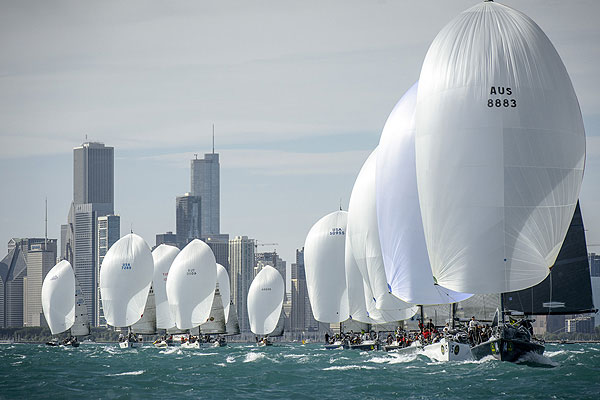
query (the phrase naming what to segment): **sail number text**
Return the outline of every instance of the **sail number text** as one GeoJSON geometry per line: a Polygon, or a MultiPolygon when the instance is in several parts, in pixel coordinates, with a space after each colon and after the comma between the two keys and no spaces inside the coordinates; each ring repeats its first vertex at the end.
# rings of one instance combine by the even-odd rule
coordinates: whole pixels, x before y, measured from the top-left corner
{"type": "Polygon", "coordinates": [[[131,264],[129,263],[123,263],[122,266],[122,270],[127,270],[131,269],[131,264]]]}
{"type": "MultiPolygon", "coordinates": [[[[487,106],[491,108],[494,107],[501,108],[499,107],[512,108],[516,108],[517,104],[516,100],[511,98],[489,98],[487,101],[487,106]]],[[[498,86],[492,86],[490,90],[490,96],[500,96],[504,95],[508,96],[512,96],[512,88],[508,87],[498,86]]]]}

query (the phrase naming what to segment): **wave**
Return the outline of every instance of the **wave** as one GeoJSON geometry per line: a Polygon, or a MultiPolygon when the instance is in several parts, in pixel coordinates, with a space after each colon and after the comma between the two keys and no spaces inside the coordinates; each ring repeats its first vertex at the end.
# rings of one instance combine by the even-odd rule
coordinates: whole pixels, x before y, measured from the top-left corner
{"type": "Polygon", "coordinates": [[[547,357],[533,352],[529,352],[521,356],[516,362],[516,363],[520,364],[524,364],[533,366],[550,367],[556,367],[560,365],[547,357]]]}
{"type": "Polygon", "coordinates": [[[335,366],[324,368],[323,371],[336,370],[343,370],[341,371],[350,370],[358,370],[362,369],[369,370],[373,370],[377,368],[371,366],[351,365],[347,365],[345,366],[335,366]]]}
{"type": "Polygon", "coordinates": [[[251,352],[247,354],[246,355],[245,359],[243,362],[245,363],[252,362],[263,359],[265,358],[265,354],[261,353],[251,352]]]}
{"type": "Polygon", "coordinates": [[[407,355],[391,354],[388,356],[382,356],[384,357],[376,356],[367,361],[370,362],[380,364],[398,364],[411,362],[417,359],[417,354],[407,355]]]}
{"type": "Polygon", "coordinates": [[[183,354],[181,350],[179,348],[175,347],[169,347],[165,350],[162,350],[158,353],[163,354],[172,354],[174,353],[180,355],[178,354],[183,354]]]}
{"type": "Polygon", "coordinates": [[[144,373],[146,371],[144,370],[140,370],[138,371],[132,371],[115,374],[108,374],[105,376],[112,376],[110,377],[119,376],[136,375],[140,375],[144,373]]]}
{"type": "Polygon", "coordinates": [[[235,361],[235,357],[234,357],[230,355],[231,356],[227,356],[226,361],[228,363],[234,363],[235,361]]]}

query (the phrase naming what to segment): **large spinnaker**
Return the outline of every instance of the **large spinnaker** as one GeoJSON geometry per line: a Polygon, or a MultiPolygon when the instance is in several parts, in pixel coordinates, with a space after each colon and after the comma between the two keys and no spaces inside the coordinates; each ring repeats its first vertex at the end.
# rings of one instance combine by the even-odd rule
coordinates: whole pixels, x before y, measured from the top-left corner
{"type": "Polygon", "coordinates": [[[169,329],[175,327],[175,321],[170,311],[166,290],[166,283],[168,274],[175,257],[181,252],[177,247],[164,244],[162,244],[155,248],[152,252],[154,263],[153,288],[154,292],[154,298],[156,306],[156,327],[159,329],[169,329]]]}
{"type": "Polygon", "coordinates": [[[376,196],[379,237],[388,285],[393,295],[409,303],[418,304],[446,304],[463,300],[472,295],[452,291],[434,283],[424,234],[418,195],[415,158],[416,109],[418,84],[416,82],[402,97],[389,116],[383,130],[377,152],[376,165],[376,196]]]}
{"type": "Polygon", "coordinates": [[[547,275],[557,256],[574,212],[581,184],[585,158],[585,134],[578,102],[566,69],[549,39],[533,21],[518,11],[494,2],[484,2],[469,9],[450,22],[435,38],[425,58],[420,75],[417,106],[416,157],[418,188],[426,240],[433,272],[438,284],[455,291],[475,293],[496,293],[523,289],[541,282],[547,275]]]}
{"type": "Polygon", "coordinates": [[[230,290],[230,279],[226,269],[222,265],[217,263],[216,265],[217,271],[217,283],[220,294],[224,316],[225,323],[227,323],[229,317],[230,297],[231,297],[230,290]]]}
{"type": "Polygon", "coordinates": [[[127,327],[132,325],[142,317],[152,281],[154,269],[151,251],[144,239],[132,233],[123,237],[111,246],[104,259],[100,271],[100,289],[103,308],[107,324],[116,327],[127,327]]]}
{"type": "Polygon", "coordinates": [[[283,303],[285,286],[282,276],[276,269],[271,266],[267,265],[258,273],[252,282],[248,291],[247,306],[248,315],[251,331],[257,335],[268,335],[273,332],[280,318],[283,303]]]}
{"type": "Polygon", "coordinates": [[[47,274],[42,284],[41,297],[42,306],[45,317],[52,334],[59,334],[71,328],[75,321],[75,277],[73,269],[71,265],[68,261],[64,260],[54,266],[47,274]]]}
{"type": "Polygon", "coordinates": [[[209,246],[198,239],[194,239],[179,253],[173,262],[167,278],[166,289],[169,304],[175,318],[176,328],[181,329],[192,329],[205,322],[209,316],[216,286],[217,271],[215,257],[209,246]]]}
{"type": "Polygon", "coordinates": [[[372,293],[376,309],[386,311],[407,310],[408,318],[415,313],[410,310],[412,306],[399,299],[391,294],[388,286],[379,237],[376,204],[376,167],[377,149],[375,149],[364,163],[356,179],[351,195],[349,203],[346,234],[357,266],[362,275],[366,290],[372,293]]]}
{"type": "Polygon", "coordinates": [[[349,318],[348,292],[346,283],[345,262],[345,248],[347,221],[347,211],[336,211],[325,216],[315,223],[307,235],[304,248],[304,259],[307,288],[312,311],[316,320],[325,323],[339,323],[349,318]]]}

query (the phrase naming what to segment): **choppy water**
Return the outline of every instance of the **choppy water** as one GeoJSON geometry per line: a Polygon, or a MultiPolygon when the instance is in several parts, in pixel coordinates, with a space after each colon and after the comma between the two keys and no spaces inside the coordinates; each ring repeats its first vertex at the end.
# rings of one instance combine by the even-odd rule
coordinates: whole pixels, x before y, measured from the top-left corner
{"type": "Polygon", "coordinates": [[[306,399],[321,398],[350,399],[413,398],[473,399],[488,398],[579,398],[600,399],[600,344],[547,345],[545,356],[531,357],[517,364],[485,359],[479,362],[434,363],[422,355],[406,357],[383,352],[363,352],[348,350],[325,350],[319,345],[282,344],[267,348],[258,348],[249,344],[233,344],[223,348],[194,350],[175,347],[161,350],[149,346],[138,349],[121,350],[117,344],[83,344],[78,349],[53,347],[42,345],[0,345],[0,398],[127,398],[139,399],[158,398],[291,398],[306,399]]]}

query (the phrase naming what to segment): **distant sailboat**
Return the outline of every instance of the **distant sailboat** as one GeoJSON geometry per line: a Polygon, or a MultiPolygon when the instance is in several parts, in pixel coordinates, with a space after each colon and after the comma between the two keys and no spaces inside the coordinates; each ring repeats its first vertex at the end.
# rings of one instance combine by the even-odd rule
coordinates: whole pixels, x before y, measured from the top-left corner
{"type": "MultiPolygon", "coordinates": [[[[166,284],[166,291],[171,311],[175,318],[176,327],[181,330],[191,330],[206,322],[209,317],[214,298],[217,279],[217,269],[214,254],[208,245],[198,239],[194,239],[177,255],[169,271],[166,284]]],[[[198,341],[194,343],[183,343],[182,347],[201,347],[198,341]]]]}
{"type": "MultiPolygon", "coordinates": [[[[425,236],[433,275],[439,285],[455,291],[485,294],[522,290],[538,284],[548,276],[559,252],[575,210],[583,175],[585,156],[585,136],[579,104],[565,67],[550,41],[538,26],[524,14],[500,4],[486,1],[465,11],[441,30],[430,47],[422,67],[417,98],[416,163],[418,191],[425,236]]],[[[475,358],[492,355],[502,360],[515,360],[525,351],[543,352],[544,346],[529,341],[523,342],[507,336],[501,323],[485,352],[472,350],[475,358]]]]}
{"type": "Polygon", "coordinates": [[[248,315],[251,331],[256,335],[262,336],[259,345],[271,345],[267,338],[275,329],[280,319],[284,297],[285,285],[282,276],[276,269],[271,266],[267,265],[258,273],[252,282],[248,291],[247,306],[248,315]]]}
{"type": "Polygon", "coordinates": [[[43,312],[52,334],[57,335],[70,329],[70,336],[62,342],[55,340],[47,343],[50,345],[70,345],[74,347],[79,347],[78,336],[87,336],[90,332],[86,304],[72,267],[68,261],[64,260],[54,266],[47,274],[42,284],[41,299],[43,312]]]}
{"type": "MultiPolygon", "coordinates": [[[[154,271],[153,260],[150,249],[146,242],[138,235],[132,233],[123,237],[111,246],[104,259],[100,271],[100,289],[104,313],[108,325],[121,328],[125,327],[129,328],[141,319],[146,305],[154,271]]],[[[140,344],[130,331],[128,335],[119,342],[120,348],[136,347],[140,344]]]]}

